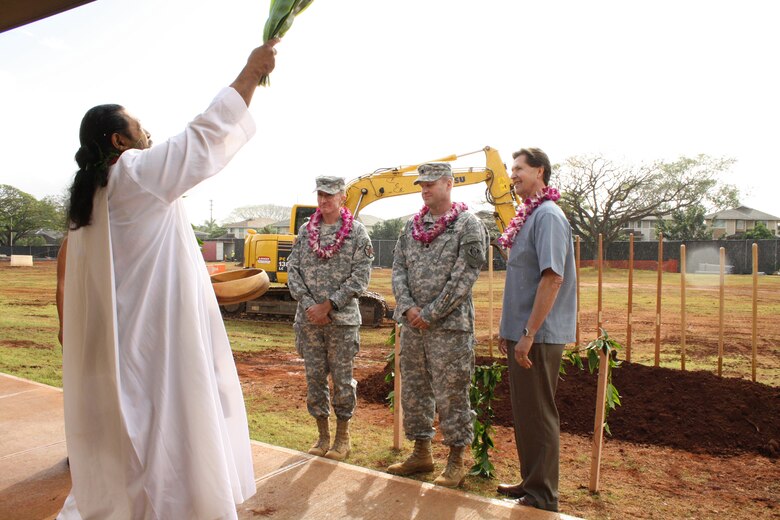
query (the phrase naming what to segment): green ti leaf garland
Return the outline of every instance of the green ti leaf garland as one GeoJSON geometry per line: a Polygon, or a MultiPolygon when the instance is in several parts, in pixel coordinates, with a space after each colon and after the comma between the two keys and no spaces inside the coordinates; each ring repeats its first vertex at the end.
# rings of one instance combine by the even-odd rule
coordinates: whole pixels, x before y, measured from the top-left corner
{"type": "MultiPolygon", "coordinates": [[[[313,0],[271,0],[268,19],[266,21],[264,29],[263,40],[265,42],[275,38],[282,38],[291,27],[295,17],[302,12],[311,4],[313,0]]],[[[261,79],[259,84],[267,87],[270,83],[269,77],[265,74],[261,79]]]]}

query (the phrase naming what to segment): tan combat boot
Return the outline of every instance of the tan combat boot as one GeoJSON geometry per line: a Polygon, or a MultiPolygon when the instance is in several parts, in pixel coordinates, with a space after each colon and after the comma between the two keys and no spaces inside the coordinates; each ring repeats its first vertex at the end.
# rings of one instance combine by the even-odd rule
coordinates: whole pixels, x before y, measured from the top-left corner
{"type": "Polygon", "coordinates": [[[403,462],[394,464],[388,467],[387,471],[391,474],[405,476],[417,473],[428,472],[433,471],[434,467],[431,448],[431,439],[415,440],[415,445],[412,454],[403,462]]]}
{"type": "Polygon", "coordinates": [[[319,438],[315,443],[308,451],[309,454],[319,456],[323,456],[327,453],[330,443],[329,421],[327,417],[317,418],[317,425],[319,433],[319,438]]]}
{"type": "Polygon", "coordinates": [[[463,482],[469,470],[464,463],[464,458],[465,446],[451,446],[447,464],[445,469],[440,476],[435,479],[433,483],[444,487],[452,488],[460,486],[463,482]]]}
{"type": "Polygon", "coordinates": [[[338,419],[336,436],[332,448],[325,453],[325,457],[333,460],[342,461],[349,455],[350,447],[349,420],[344,420],[338,419]]]}

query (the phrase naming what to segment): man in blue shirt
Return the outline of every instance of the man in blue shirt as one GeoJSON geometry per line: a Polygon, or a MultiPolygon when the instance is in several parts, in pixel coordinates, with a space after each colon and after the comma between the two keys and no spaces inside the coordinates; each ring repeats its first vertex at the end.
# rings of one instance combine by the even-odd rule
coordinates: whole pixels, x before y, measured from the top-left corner
{"type": "Polygon", "coordinates": [[[515,151],[511,178],[517,195],[525,202],[499,241],[509,251],[500,332],[499,348],[508,358],[512,408],[517,448],[520,461],[522,482],[518,484],[500,484],[498,493],[517,498],[520,504],[553,511],[558,509],[559,452],[559,417],[555,402],[559,368],[565,344],[575,340],[576,326],[576,277],[571,228],[563,212],[554,202],[561,196],[556,189],[548,186],[551,173],[550,160],[538,147],[515,151]]]}

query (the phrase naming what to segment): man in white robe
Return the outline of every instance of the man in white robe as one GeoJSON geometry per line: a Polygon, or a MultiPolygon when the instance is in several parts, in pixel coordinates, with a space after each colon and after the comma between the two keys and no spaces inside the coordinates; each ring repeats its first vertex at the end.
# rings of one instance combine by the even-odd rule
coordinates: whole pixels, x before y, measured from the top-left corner
{"type": "Polygon", "coordinates": [[[127,129],[102,133],[114,149],[96,165],[82,167],[77,176],[103,168],[104,188],[97,183],[85,223],[71,225],[58,274],[58,305],[60,309],[66,437],[73,487],[58,518],[143,519],[203,519],[236,518],[236,507],[256,492],[244,401],[227,335],[204,262],[180,198],[187,190],[219,172],[256,131],[247,107],[261,76],[272,72],[276,39],[254,50],[236,80],[218,94],[207,110],[188,124],[184,132],[154,147],[138,121],[122,111],[127,129]]]}

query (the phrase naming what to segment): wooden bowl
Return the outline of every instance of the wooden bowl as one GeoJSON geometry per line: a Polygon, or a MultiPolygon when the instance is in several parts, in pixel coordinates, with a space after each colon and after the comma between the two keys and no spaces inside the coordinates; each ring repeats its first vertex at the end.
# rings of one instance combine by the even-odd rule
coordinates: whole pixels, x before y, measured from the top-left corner
{"type": "Polygon", "coordinates": [[[252,300],[258,298],[268,290],[270,283],[268,276],[264,270],[260,269],[249,268],[247,269],[236,270],[213,274],[210,276],[213,288],[216,294],[217,300],[220,305],[227,305],[240,303],[252,300]]]}

